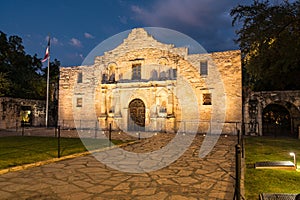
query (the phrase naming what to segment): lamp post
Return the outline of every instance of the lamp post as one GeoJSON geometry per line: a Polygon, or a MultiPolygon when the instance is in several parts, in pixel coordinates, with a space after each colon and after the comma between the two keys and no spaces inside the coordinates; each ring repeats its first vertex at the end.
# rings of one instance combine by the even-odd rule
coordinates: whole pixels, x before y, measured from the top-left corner
{"type": "Polygon", "coordinates": [[[290,156],[293,156],[295,169],[297,169],[296,156],[294,152],[292,152],[291,151],[290,156]]]}

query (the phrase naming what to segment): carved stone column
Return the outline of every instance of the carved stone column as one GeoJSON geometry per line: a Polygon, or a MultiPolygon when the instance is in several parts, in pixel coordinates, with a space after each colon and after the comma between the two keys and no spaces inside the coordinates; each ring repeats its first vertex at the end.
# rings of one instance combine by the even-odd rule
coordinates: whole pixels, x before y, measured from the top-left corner
{"type": "Polygon", "coordinates": [[[119,90],[116,90],[115,92],[114,99],[115,103],[114,101],[115,105],[115,117],[119,118],[122,117],[121,114],[120,105],[121,107],[120,102],[120,94],[119,90]]]}
{"type": "Polygon", "coordinates": [[[101,88],[100,105],[101,103],[100,108],[100,117],[105,117],[107,116],[106,107],[106,92],[107,94],[106,88],[101,88]]]}

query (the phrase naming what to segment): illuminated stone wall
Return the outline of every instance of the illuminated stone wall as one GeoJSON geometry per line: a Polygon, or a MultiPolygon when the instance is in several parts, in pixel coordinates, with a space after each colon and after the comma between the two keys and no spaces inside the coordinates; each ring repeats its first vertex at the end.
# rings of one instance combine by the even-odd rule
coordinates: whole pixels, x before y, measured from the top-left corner
{"type": "MultiPolygon", "coordinates": [[[[15,98],[5,97],[0,97],[0,118],[1,116],[0,125],[0,129],[11,129],[11,128],[15,129],[21,126],[22,117],[25,117],[25,111],[30,111],[30,120],[31,123],[26,123],[26,125],[39,126],[44,126],[45,124],[45,102],[46,101],[15,98]]],[[[25,119],[25,120],[29,120],[29,119],[25,119]]]]}
{"type": "MultiPolygon", "coordinates": [[[[240,126],[240,122],[242,118],[241,75],[241,62],[240,51],[230,51],[201,54],[188,54],[188,48],[177,48],[173,45],[158,42],[143,29],[133,29],[133,30],[119,46],[101,56],[96,56],[94,65],[88,66],[62,67],[60,71],[59,100],[59,122],[62,126],[71,128],[75,127],[74,121],[75,119],[77,127],[90,126],[97,126],[106,130],[110,123],[116,129],[128,130],[129,118],[129,105],[132,100],[141,99],[145,105],[145,119],[146,131],[162,131],[173,132],[184,126],[185,131],[195,129],[195,120],[201,125],[196,128],[200,132],[208,132],[212,119],[222,119],[221,114],[225,113],[223,132],[233,133],[236,126],[240,126]],[[207,75],[201,75],[200,62],[207,62],[207,75]],[[134,70],[138,71],[140,65],[140,77],[136,80],[132,80],[134,70]],[[181,106],[190,102],[197,106],[181,106]],[[218,102],[225,101],[224,105],[218,102]],[[211,104],[205,105],[209,100],[211,104]],[[180,95],[185,97],[180,100],[180,95]]],[[[223,121],[215,120],[220,123],[223,121]]]]}

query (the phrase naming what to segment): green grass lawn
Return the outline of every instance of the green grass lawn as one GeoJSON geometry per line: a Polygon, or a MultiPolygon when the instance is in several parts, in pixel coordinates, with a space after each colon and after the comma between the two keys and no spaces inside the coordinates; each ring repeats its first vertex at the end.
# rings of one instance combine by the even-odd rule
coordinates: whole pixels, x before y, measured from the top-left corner
{"type": "MultiPolygon", "coordinates": [[[[10,167],[42,161],[57,157],[58,153],[58,143],[57,138],[51,137],[17,136],[12,136],[8,137],[0,137],[0,169],[4,169],[10,167]]],[[[98,139],[84,139],[86,146],[83,145],[81,139],[77,138],[60,138],[60,155],[64,156],[87,151],[86,149],[92,150],[99,149],[103,148],[108,146],[108,140],[98,139]]],[[[113,143],[117,145],[125,142],[116,140],[112,140],[113,143]]]]}
{"type": "Polygon", "coordinates": [[[299,169],[300,167],[300,140],[288,138],[257,137],[247,137],[245,140],[246,163],[245,184],[246,200],[258,199],[259,193],[300,193],[300,171],[296,171],[273,169],[254,169],[255,162],[266,161],[293,161],[293,157],[288,154],[293,151],[296,155],[296,158],[298,154],[299,156],[297,163],[299,169]]]}

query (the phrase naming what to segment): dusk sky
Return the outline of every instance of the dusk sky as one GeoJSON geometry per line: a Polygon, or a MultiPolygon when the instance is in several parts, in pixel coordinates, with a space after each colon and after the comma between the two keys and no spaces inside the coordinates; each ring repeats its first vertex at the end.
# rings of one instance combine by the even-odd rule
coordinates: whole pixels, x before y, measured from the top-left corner
{"type": "Polygon", "coordinates": [[[185,34],[197,41],[209,52],[216,51],[221,51],[239,48],[234,42],[236,27],[231,26],[232,19],[229,14],[231,9],[239,4],[249,4],[253,0],[151,0],[147,1],[137,0],[88,0],[84,1],[58,0],[49,1],[33,0],[24,1],[22,0],[8,0],[6,1],[1,1],[0,14],[0,30],[8,35],[18,35],[23,39],[23,43],[26,52],[32,55],[36,54],[41,58],[44,56],[47,43],[46,35],[50,34],[51,40],[51,62],[55,57],[60,61],[62,66],[73,66],[80,65],[91,50],[104,40],[114,35],[127,30],[138,27],[160,27],[172,29],[185,34]]]}

